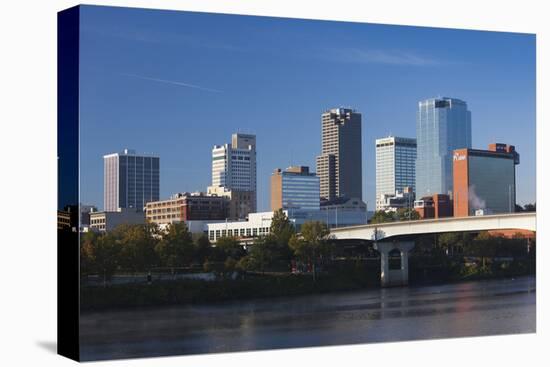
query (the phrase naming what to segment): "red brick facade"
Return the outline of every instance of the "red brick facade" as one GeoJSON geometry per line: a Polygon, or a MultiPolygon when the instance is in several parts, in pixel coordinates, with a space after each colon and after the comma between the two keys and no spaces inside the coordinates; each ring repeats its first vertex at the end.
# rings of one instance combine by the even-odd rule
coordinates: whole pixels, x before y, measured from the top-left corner
{"type": "Polygon", "coordinates": [[[459,149],[454,151],[453,158],[453,200],[454,208],[453,212],[455,217],[463,217],[469,215],[469,197],[468,193],[469,188],[468,165],[468,149],[459,149]]]}

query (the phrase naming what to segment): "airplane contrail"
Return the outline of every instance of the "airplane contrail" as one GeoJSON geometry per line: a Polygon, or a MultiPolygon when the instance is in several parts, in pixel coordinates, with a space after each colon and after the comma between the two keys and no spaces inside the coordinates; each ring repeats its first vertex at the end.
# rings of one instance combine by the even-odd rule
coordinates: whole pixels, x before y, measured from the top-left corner
{"type": "Polygon", "coordinates": [[[215,89],[209,88],[204,87],[192,84],[176,81],[163,79],[155,78],[144,76],[134,74],[124,73],[120,73],[123,75],[138,78],[140,79],[153,81],[163,83],[191,88],[217,93],[223,93],[223,91],[215,89]]]}

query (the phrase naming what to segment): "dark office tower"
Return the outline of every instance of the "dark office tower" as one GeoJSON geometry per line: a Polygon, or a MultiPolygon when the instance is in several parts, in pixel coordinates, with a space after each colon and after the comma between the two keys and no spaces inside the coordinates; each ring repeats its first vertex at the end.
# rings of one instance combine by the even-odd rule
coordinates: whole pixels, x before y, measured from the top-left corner
{"type": "Polygon", "coordinates": [[[104,155],[104,211],[108,212],[112,211],[116,211],[120,208],[133,208],[137,210],[143,210],[147,202],[159,200],[159,157],[144,155],[137,155],[134,150],[125,149],[123,152],[104,155]]]}
{"type": "Polygon", "coordinates": [[[339,197],[362,198],[362,161],[361,126],[361,114],[352,109],[344,108],[336,108],[329,110],[322,114],[322,150],[316,161],[317,165],[317,174],[320,179],[320,197],[325,200],[332,200],[339,197]]]}

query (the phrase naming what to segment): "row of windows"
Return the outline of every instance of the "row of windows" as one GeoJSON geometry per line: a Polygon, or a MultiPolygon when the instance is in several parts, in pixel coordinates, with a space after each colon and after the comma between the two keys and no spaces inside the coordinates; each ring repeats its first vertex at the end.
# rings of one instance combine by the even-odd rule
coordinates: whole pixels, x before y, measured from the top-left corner
{"type": "Polygon", "coordinates": [[[178,207],[182,206],[186,204],[189,206],[198,205],[196,204],[205,205],[221,205],[224,199],[220,197],[216,199],[195,197],[190,200],[194,200],[190,202],[186,202],[183,200],[177,200],[176,202],[172,201],[162,202],[149,202],[147,205],[148,208],[173,207],[178,207]]]}
{"type": "Polygon", "coordinates": [[[232,156],[232,159],[235,160],[242,160],[249,161],[250,159],[250,157],[236,156],[232,156]]]}
{"type": "Polygon", "coordinates": [[[269,227],[256,227],[252,228],[229,229],[217,230],[209,230],[209,240],[216,240],[222,237],[254,237],[268,234],[270,230],[269,227]]]}
{"type": "Polygon", "coordinates": [[[148,216],[148,220],[154,220],[171,219],[179,219],[181,218],[180,215],[176,214],[168,214],[166,215],[160,215],[152,216],[148,216]]]}

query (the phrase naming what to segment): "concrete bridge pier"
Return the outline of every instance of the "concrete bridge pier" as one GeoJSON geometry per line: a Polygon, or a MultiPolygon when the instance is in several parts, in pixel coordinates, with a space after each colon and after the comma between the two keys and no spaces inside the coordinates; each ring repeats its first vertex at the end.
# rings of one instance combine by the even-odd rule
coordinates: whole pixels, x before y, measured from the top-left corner
{"type": "Polygon", "coordinates": [[[408,252],[413,249],[415,245],[413,241],[401,242],[395,241],[393,242],[378,242],[373,245],[375,249],[380,252],[381,264],[381,287],[404,286],[408,285],[408,278],[409,274],[408,265],[408,252]]]}

